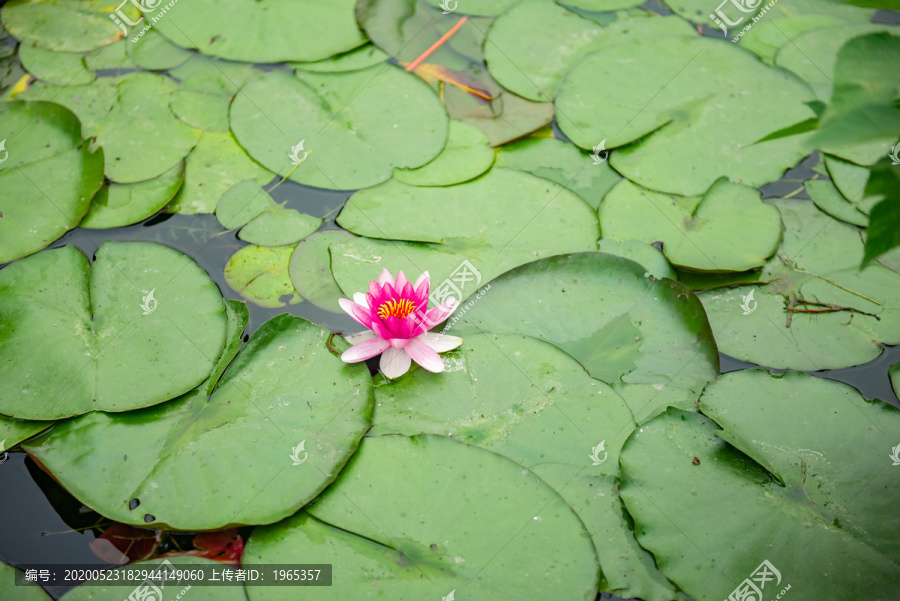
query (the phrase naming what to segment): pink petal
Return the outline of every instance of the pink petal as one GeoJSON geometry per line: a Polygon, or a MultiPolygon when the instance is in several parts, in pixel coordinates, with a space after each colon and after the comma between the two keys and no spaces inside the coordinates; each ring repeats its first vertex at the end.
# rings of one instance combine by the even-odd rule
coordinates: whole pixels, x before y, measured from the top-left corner
{"type": "Polygon", "coordinates": [[[427,302],[430,284],[430,277],[428,271],[425,271],[414,284],[414,293],[416,305],[424,310],[427,309],[427,302]]]}
{"type": "Polygon", "coordinates": [[[372,323],[371,328],[375,333],[379,337],[386,340],[396,337],[380,322],[382,321],[375,319],[372,323]]]}
{"type": "Polygon", "coordinates": [[[410,357],[404,349],[400,349],[389,347],[382,355],[380,362],[380,370],[387,378],[392,379],[398,378],[407,372],[411,365],[411,361],[410,357]]]}
{"type": "Polygon", "coordinates": [[[425,270],[416,281],[414,285],[414,288],[418,289],[423,282],[428,282],[430,279],[429,271],[425,270]]]}
{"type": "Polygon", "coordinates": [[[338,300],[341,308],[360,324],[367,328],[372,329],[373,318],[367,309],[348,299],[342,299],[344,298],[338,300]]]}
{"type": "Polygon", "coordinates": [[[362,342],[353,346],[341,355],[341,360],[345,362],[352,363],[363,361],[380,354],[390,347],[389,341],[378,338],[373,339],[362,342]]]}
{"type": "Polygon", "coordinates": [[[378,278],[378,283],[383,284],[381,285],[388,284],[394,284],[394,278],[388,270],[385,267],[378,278]]]}
{"type": "Polygon", "coordinates": [[[396,281],[394,284],[394,288],[399,292],[409,284],[409,281],[402,270],[398,272],[398,275],[396,281]]]}
{"type": "Polygon", "coordinates": [[[367,295],[359,292],[354,294],[353,301],[363,307],[369,309],[368,300],[367,295]]]}
{"type": "Polygon", "coordinates": [[[373,331],[369,330],[365,330],[365,331],[349,335],[343,337],[345,341],[346,341],[352,345],[358,344],[367,340],[370,340],[377,337],[377,336],[373,331]]]}
{"type": "Polygon", "coordinates": [[[452,350],[459,347],[462,343],[463,339],[455,336],[436,333],[427,333],[419,339],[436,352],[440,353],[452,350]]]}
{"type": "Polygon", "coordinates": [[[406,347],[411,340],[408,338],[395,338],[388,341],[391,346],[395,348],[401,349],[406,347]]]}
{"type": "Polygon", "coordinates": [[[443,361],[437,353],[425,343],[418,338],[411,340],[404,350],[410,357],[414,361],[427,370],[435,373],[439,373],[443,371],[444,365],[443,361]]]}
{"type": "Polygon", "coordinates": [[[426,321],[430,324],[437,324],[443,321],[455,310],[458,305],[458,300],[451,298],[430,310],[426,315],[426,321]]]}

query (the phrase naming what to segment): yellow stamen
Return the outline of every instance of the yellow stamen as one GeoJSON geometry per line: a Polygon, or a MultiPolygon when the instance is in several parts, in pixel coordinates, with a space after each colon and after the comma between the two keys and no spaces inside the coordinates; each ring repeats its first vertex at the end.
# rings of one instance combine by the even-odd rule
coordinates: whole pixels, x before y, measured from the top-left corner
{"type": "Polygon", "coordinates": [[[407,299],[392,299],[382,304],[377,311],[377,315],[382,319],[386,319],[389,317],[397,317],[402,319],[406,317],[415,310],[415,304],[411,301],[407,299]]]}

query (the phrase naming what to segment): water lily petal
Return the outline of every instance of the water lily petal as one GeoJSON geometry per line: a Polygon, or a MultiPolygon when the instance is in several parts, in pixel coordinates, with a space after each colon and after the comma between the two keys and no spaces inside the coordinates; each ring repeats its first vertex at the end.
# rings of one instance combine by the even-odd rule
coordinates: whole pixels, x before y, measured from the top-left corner
{"type": "Polygon", "coordinates": [[[394,286],[395,290],[399,293],[409,284],[409,280],[402,270],[400,270],[396,279],[394,286]]]}
{"type": "Polygon", "coordinates": [[[458,306],[458,301],[451,297],[450,299],[428,311],[426,315],[426,321],[428,324],[432,324],[431,327],[445,320],[458,306]]]}
{"type": "Polygon", "coordinates": [[[341,356],[341,360],[348,363],[354,363],[366,360],[383,352],[390,347],[389,341],[378,338],[374,338],[355,345],[344,352],[341,356]]]}
{"type": "Polygon", "coordinates": [[[443,372],[444,364],[438,353],[419,338],[416,338],[411,340],[404,350],[410,357],[413,360],[425,369],[432,372],[437,373],[443,372]]]}
{"type": "Polygon", "coordinates": [[[388,270],[385,267],[379,276],[378,283],[382,284],[382,285],[387,283],[392,284],[395,282],[394,278],[388,270]]]}
{"type": "Polygon", "coordinates": [[[405,348],[409,344],[410,340],[409,338],[396,338],[387,340],[392,347],[400,349],[405,348]]]}
{"type": "Polygon", "coordinates": [[[430,284],[430,276],[428,271],[425,271],[417,280],[414,285],[414,294],[416,305],[424,311],[427,307],[427,302],[430,284]]]}
{"type": "Polygon", "coordinates": [[[387,378],[392,379],[398,378],[407,372],[411,365],[411,360],[405,349],[401,349],[390,347],[382,354],[380,362],[380,370],[387,378]]]}
{"type": "Polygon", "coordinates": [[[459,347],[464,342],[462,338],[455,336],[436,333],[428,333],[417,339],[423,342],[436,352],[440,353],[452,350],[459,347]]]}
{"type": "Polygon", "coordinates": [[[347,335],[343,336],[344,340],[351,344],[351,345],[355,345],[360,343],[377,337],[377,336],[372,330],[366,330],[361,332],[347,335]]]}
{"type": "Polygon", "coordinates": [[[363,293],[358,292],[354,294],[353,301],[365,308],[369,309],[368,299],[367,295],[363,293]]]}
{"type": "Polygon", "coordinates": [[[344,298],[338,300],[341,308],[360,324],[367,328],[372,329],[373,319],[368,309],[348,299],[342,299],[344,298]]]}
{"type": "Polygon", "coordinates": [[[380,320],[376,319],[372,323],[371,328],[375,333],[379,337],[383,339],[388,340],[396,337],[383,324],[380,320]]]}

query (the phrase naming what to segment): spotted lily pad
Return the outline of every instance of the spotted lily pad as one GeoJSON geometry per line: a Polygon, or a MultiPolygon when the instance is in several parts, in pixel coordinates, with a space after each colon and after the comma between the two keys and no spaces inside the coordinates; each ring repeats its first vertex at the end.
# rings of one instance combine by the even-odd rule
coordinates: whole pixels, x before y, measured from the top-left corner
{"type": "Polygon", "coordinates": [[[68,421],[26,444],[28,452],[37,457],[72,494],[86,505],[115,520],[138,526],[196,531],[228,528],[239,524],[267,524],[289,516],[319,494],[337,475],[370,425],[372,382],[364,366],[343,363],[325,348],[328,332],[302,319],[282,313],[260,327],[225,374],[210,399],[197,390],[157,407],[120,414],[94,413],[68,421]],[[222,462],[223,454],[237,447],[247,450],[222,462]],[[191,482],[189,495],[182,490],[185,481],[191,482]]]}
{"type": "Polygon", "coordinates": [[[0,103],[0,139],[5,143],[0,168],[0,189],[3,198],[0,221],[0,264],[38,252],[77,225],[88,210],[92,198],[103,182],[103,152],[91,153],[83,139],[78,119],[67,108],[44,102],[22,102],[0,103]]]}
{"type": "Polygon", "coordinates": [[[606,195],[599,209],[600,224],[604,237],[622,241],[634,239],[650,242],[662,241],[664,254],[675,266],[700,271],[716,272],[729,271],[744,271],[760,267],[775,251],[781,238],[781,219],[777,209],[760,201],[758,191],[723,179],[716,182],[703,196],[683,197],[662,194],[641,188],[626,180],[621,182],[606,195]]]}
{"type": "Polygon", "coordinates": [[[604,577],[600,589],[623,597],[662,600],[675,599],[675,589],[655,567],[651,556],[639,548],[622,514],[617,488],[619,449],[635,426],[630,412],[623,399],[608,386],[591,378],[578,363],[551,345],[526,337],[514,335],[468,334],[461,349],[444,355],[445,373],[435,375],[418,368],[397,381],[379,381],[376,387],[376,412],[370,436],[393,434],[415,435],[424,432],[445,435],[504,455],[533,470],[568,502],[583,520],[595,543],[604,577]]]}
{"type": "Polygon", "coordinates": [[[391,65],[383,65],[345,73],[309,73],[298,70],[296,78],[278,70],[248,82],[235,97],[230,110],[231,127],[237,139],[252,157],[271,170],[301,183],[327,189],[353,189],[371,186],[387,179],[396,167],[409,168],[419,167],[434,158],[444,146],[447,136],[448,118],[436,95],[415,76],[391,65]],[[292,150],[302,141],[301,149],[309,153],[291,155],[292,150]]]}
{"type": "Polygon", "coordinates": [[[710,417],[671,409],[634,432],[621,452],[622,485],[621,494],[634,521],[639,543],[653,553],[662,571],[694,599],[725,599],[741,590],[761,590],[764,599],[794,596],[799,599],[866,597],[888,599],[893,596],[900,573],[900,548],[894,535],[898,518],[885,509],[883,500],[900,492],[889,454],[900,439],[900,417],[895,409],[881,403],[868,402],[847,385],[794,372],[776,376],[760,370],[727,374],[708,387],[700,401],[700,409],[710,417]],[[829,425],[821,424],[822,413],[830,416],[829,425]]]}
{"type": "Polygon", "coordinates": [[[263,63],[275,63],[285,61],[317,61],[362,45],[366,41],[354,19],[354,0],[330,0],[326,2],[311,0],[271,0],[264,2],[247,2],[240,0],[192,0],[188,2],[165,3],[146,13],[146,19],[157,20],[153,26],[168,39],[185,48],[195,48],[204,54],[239,61],[263,63]]]}
{"type": "MultiPolygon", "coordinates": [[[[593,545],[581,521],[563,499],[535,474],[503,456],[441,436],[421,435],[364,438],[358,451],[336,481],[308,510],[275,525],[255,529],[243,555],[242,566],[288,563],[305,554],[346,569],[345,578],[334,578],[332,586],[316,590],[322,599],[390,599],[400,601],[447,598],[492,600],[532,597],[592,601],[596,595],[598,573],[593,545]]],[[[252,590],[255,601],[281,600],[283,594],[273,587],[259,587],[252,590]]]]}
{"type": "Polygon", "coordinates": [[[151,73],[133,73],[115,78],[101,78],[86,86],[48,87],[38,83],[33,85],[22,96],[29,99],[46,99],[64,105],[77,115],[82,124],[83,135],[95,137],[97,145],[104,149],[106,177],[117,183],[133,183],[146,180],[162,175],[180,163],[197,142],[201,132],[188,126],[176,118],[169,108],[169,99],[176,86],[171,79],[151,73]],[[134,127],[138,121],[142,127],[134,127]]]}
{"type": "MultiPolygon", "coordinates": [[[[110,4],[108,8],[95,0],[13,0],[6,3],[0,16],[4,28],[21,41],[36,45],[48,50],[71,52],[87,52],[116,42],[124,37],[124,32],[110,17],[110,13],[116,9],[115,4],[110,4]]],[[[124,15],[134,22],[141,13],[129,2],[122,8],[124,15]]]]}
{"type": "Polygon", "coordinates": [[[266,308],[273,308],[301,302],[303,299],[298,296],[291,282],[289,271],[289,265],[294,246],[267,247],[252,245],[238,250],[229,260],[224,273],[226,281],[231,288],[253,303],[266,308]]]}
{"type": "Polygon", "coordinates": [[[0,413],[20,419],[57,419],[93,411],[120,412],[157,404],[182,394],[206,379],[224,343],[226,324],[224,307],[217,288],[194,262],[177,251],[158,244],[138,242],[122,243],[109,241],[99,248],[92,266],[79,250],[69,246],[47,251],[15,263],[0,271],[0,304],[10,326],[0,336],[0,377],[9,384],[0,392],[0,413]]]}
{"type": "Polygon", "coordinates": [[[699,301],[689,290],[673,280],[652,278],[645,268],[631,260],[595,252],[549,257],[511,270],[491,282],[491,289],[460,320],[455,332],[462,337],[475,332],[518,333],[544,340],[558,347],[580,362],[592,376],[609,384],[626,399],[639,424],[671,404],[691,408],[701,388],[718,374],[718,360],[715,342],[699,301]]]}

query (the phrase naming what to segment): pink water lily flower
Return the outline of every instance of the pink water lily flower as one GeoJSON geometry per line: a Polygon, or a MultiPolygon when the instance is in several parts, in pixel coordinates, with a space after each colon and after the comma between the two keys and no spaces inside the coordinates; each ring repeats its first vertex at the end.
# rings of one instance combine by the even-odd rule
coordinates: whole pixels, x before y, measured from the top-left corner
{"type": "Polygon", "coordinates": [[[428,311],[430,280],[428,272],[424,272],[413,285],[400,270],[396,279],[384,268],[378,280],[371,280],[368,294],[356,293],[353,300],[339,299],[340,306],[369,331],[345,337],[353,346],[342,354],[341,359],[349,363],[360,362],[381,354],[380,369],[387,378],[394,379],[406,374],[413,360],[427,370],[436,373],[443,371],[444,363],[438,353],[455,349],[463,343],[460,337],[428,332],[428,328],[445,320],[456,308],[458,300],[451,298],[428,311]]]}

